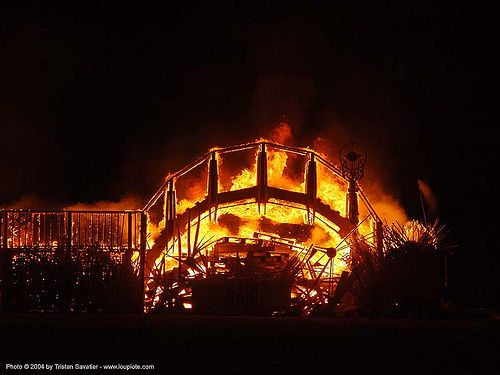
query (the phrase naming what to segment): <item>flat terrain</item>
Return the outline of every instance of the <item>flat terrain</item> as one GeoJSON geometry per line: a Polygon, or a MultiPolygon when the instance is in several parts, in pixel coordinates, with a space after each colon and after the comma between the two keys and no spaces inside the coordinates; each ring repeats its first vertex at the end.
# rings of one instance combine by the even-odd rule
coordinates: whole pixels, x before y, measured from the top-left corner
{"type": "MultiPolygon", "coordinates": [[[[384,373],[500,373],[500,319],[470,320],[380,320],[316,318],[159,316],[79,314],[0,314],[1,370],[5,370],[5,363],[38,363],[155,364],[155,371],[142,371],[142,373],[168,373],[172,370],[196,371],[203,374],[214,368],[219,373],[247,373],[269,369],[278,374],[284,371],[291,373],[357,373],[382,369],[384,373]]],[[[22,373],[16,370],[9,373],[22,373]]]]}

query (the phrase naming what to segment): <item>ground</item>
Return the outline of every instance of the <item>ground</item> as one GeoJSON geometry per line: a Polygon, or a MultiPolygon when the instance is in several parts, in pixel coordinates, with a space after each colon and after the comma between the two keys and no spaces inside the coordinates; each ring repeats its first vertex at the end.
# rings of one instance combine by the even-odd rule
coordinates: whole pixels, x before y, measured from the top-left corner
{"type": "Polygon", "coordinates": [[[387,320],[268,317],[215,317],[142,315],[56,314],[0,314],[0,333],[2,340],[0,360],[3,371],[6,363],[40,363],[153,364],[156,371],[142,371],[142,373],[172,373],[177,371],[207,373],[211,368],[220,373],[236,374],[269,370],[275,373],[335,373],[340,371],[357,374],[361,371],[373,372],[380,369],[385,373],[493,373],[499,362],[497,355],[500,342],[500,319],[454,320],[416,320],[401,319],[387,320]]]}

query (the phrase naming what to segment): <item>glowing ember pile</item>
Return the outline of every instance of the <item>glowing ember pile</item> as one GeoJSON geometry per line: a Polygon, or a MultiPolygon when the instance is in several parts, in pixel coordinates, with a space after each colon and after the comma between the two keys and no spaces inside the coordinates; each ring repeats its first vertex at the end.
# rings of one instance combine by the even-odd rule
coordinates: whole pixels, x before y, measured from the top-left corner
{"type": "Polygon", "coordinates": [[[382,250],[381,236],[372,235],[381,229],[381,221],[370,204],[353,176],[348,176],[314,150],[284,146],[264,140],[233,147],[210,150],[206,155],[177,173],[167,176],[165,182],[145,208],[149,218],[146,295],[146,310],[186,310],[215,313],[268,313],[295,310],[304,315],[317,305],[329,303],[334,296],[343,272],[348,271],[352,261],[351,250],[353,236],[382,250]],[[358,195],[362,204],[358,205],[358,195]]]}

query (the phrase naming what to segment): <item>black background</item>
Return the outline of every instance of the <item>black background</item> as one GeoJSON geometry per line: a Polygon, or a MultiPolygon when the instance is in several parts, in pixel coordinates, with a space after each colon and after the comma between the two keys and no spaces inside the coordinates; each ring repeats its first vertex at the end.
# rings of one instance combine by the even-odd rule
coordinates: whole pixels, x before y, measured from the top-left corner
{"type": "Polygon", "coordinates": [[[499,277],[496,182],[498,133],[494,116],[496,100],[496,40],[493,12],[471,2],[451,1],[416,2],[404,1],[369,4],[289,3],[281,5],[249,5],[186,1],[157,8],[142,2],[124,6],[121,2],[34,2],[4,1],[0,7],[0,176],[0,204],[7,205],[31,194],[33,205],[46,206],[87,201],[114,200],[132,192],[146,201],[168,171],[176,170],[211,147],[240,143],[264,136],[286,113],[298,146],[310,145],[318,135],[338,145],[353,137],[367,147],[373,168],[381,171],[388,191],[400,200],[411,218],[421,218],[416,178],[428,181],[439,202],[438,217],[449,227],[451,238],[459,245],[450,261],[450,283],[453,300],[460,305],[498,307],[499,277]]]}

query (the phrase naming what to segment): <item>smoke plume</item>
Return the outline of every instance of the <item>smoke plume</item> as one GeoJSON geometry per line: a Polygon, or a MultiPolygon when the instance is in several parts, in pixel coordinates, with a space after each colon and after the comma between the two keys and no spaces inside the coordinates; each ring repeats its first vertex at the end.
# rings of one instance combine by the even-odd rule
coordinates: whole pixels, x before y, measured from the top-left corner
{"type": "Polygon", "coordinates": [[[428,212],[431,217],[435,217],[437,213],[438,206],[438,202],[436,197],[432,191],[430,187],[425,181],[418,179],[417,180],[419,189],[426,203],[429,210],[429,212],[428,212]]]}

